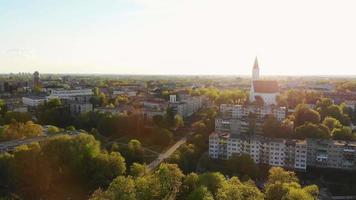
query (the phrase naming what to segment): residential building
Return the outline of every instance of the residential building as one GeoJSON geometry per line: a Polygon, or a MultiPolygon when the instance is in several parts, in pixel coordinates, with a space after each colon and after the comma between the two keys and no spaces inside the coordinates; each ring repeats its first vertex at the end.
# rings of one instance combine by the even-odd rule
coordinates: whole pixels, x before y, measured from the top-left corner
{"type": "Polygon", "coordinates": [[[143,115],[144,119],[148,120],[152,120],[154,116],[164,116],[168,107],[168,102],[167,102],[163,99],[155,98],[151,98],[153,99],[148,99],[143,102],[143,115]]]}
{"type": "Polygon", "coordinates": [[[253,105],[241,105],[225,104],[221,104],[220,107],[220,113],[221,113],[223,117],[234,118],[242,120],[247,120],[252,113],[257,120],[263,120],[268,116],[273,116],[279,121],[283,121],[286,117],[287,108],[285,107],[280,107],[272,105],[259,106],[253,105]]]}
{"type": "Polygon", "coordinates": [[[180,94],[179,97],[179,101],[177,101],[177,96],[175,95],[170,95],[170,100],[169,107],[172,108],[173,112],[176,114],[180,115],[184,119],[191,116],[201,108],[202,108],[203,104],[203,97],[199,96],[193,97],[189,95],[184,94],[180,94]]]}
{"type": "Polygon", "coordinates": [[[356,142],[351,142],[331,140],[313,139],[307,139],[308,147],[308,157],[307,161],[309,166],[321,168],[331,168],[349,170],[356,170],[356,142]]]}
{"type": "Polygon", "coordinates": [[[50,95],[46,98],[49,99],[57,98],[62,99],[72,99],[79,96],[92,96],[93,94],[93,93],[92,89],[73,89],[69,90],[59,89],[49,89],[49,93],[50,95]]]}
{"type": "Polygon", "coordinates": [[[44,103],[46,101],[46,97],[44,96],[29,96],[27,97],[22,97],[22,103],[26,106],[30,108],[35,108],[39,105],[44,103]]]}
{"type": "Polygon", "coordinates": [[[71,102],[70,104],[69,102],[70,110],[71,114],[75,115],[80,114],[86,113],[92,111],[93,111],[93,105],[89,103],[81,102],[71,102]]]}
{"type": "Polygon", "coordinates": [[[209,137],[209,157],[216,159],[229,159],[233,155],[240,155],[244,154],[248,155],[258,164],[264,164],[272,166],[284,167],[290,169],[302,171],[306,171],[307,165],[307,145],[305,141],[297,140],[291,140],[275,138],[269,138],[257,135],[251,136],[244,134],[237,135],[233,134],[213,132],[209,137]]]}

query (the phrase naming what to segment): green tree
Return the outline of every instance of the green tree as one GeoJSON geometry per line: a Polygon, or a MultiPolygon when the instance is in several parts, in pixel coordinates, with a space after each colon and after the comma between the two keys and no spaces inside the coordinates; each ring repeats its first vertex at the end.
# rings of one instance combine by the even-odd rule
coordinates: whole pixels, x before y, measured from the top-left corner
{"type": "Polygon", "coordinates": [[[48,126],[47,127],[47,133],[50,134],[55,134],[59,132],[61,130],[59,128],[55,126],[50,125],[48,126]]]}
{"type": "Polygon", "coordinates": [[[229,174],[235,175],[239,175],[242,177],[243,175],[254,179],[255,178],[257,177],[258,172],[258,168],[254,161],[255,160],[250,159],[252,158],[248,155],[244,154],[245,155],[234,155],[229,158],[229,160],[227,160],[226,166],[228,170],[229,174]]]}
{"type": "Polygon", "coordinates": [[[198,179],[198,185],[207,187],[210,192],[215,196],[217,193],[218,189],[222,187],[225,183],[226,181],[224,177],[221,173],[217,172],[208,172],[210,173],[205,173],[200,175],[198,179]]]}
{"type": "Polygon", "coordinates": [[[32,119],[32,117],[30,113],[26,112],[6,112],[4,118],[4,123],[7,124],[11,123],[11,121],[15,120],[15,121],[24,123],[28,121],[31,121],[32,119]]]}
{"type": "Polygon", "coordinates": [[[334,130],[331,133],[333,139],[337,140],[341,140],[352,141],[356,140],[356,134],[352,132],[351,128],[346,126],[339,128],[332,129],[334,130]]]}
{"type": "Polygon", "coordinates": [[[304,200],[313,200],[317,198],[319,192],[317,186],[313,185],[302,188],[299,184],[299,181],[294,172],[290,172],[278,167],[274,167],[269,170],[269,174],[265,189],[266,200],[283,200],[281,199],[295,200],[299,199],[304,200]]]}
{"type": "Polygon", "coordinates": [[[187,200],[214,200],[213,196],[209,190],[204,186],[200,186],[200,187],[193,191],[187,198],[187,200]]]}
{"type": "Polygon", "coordinates": [[[306,123],[300,126],[295,129],[295,134],[296,138],[301,139],[310,138],[323,139],[327,139],[331,137],[330,131],[326,125],[320,124],[317,125],[309,122],[306,122],[306,123]]]}
{"type": "Polygon", "coordinates": [[[177,165],[173,164],[161,164],[158,169],[155,173],[155,175],[158,179],[160,184],[160,188],[161,198],[165,198],[172,195],[175,195],[180,187],[181,186],[184,175],[178,167],[177,165]]]}
{"type": "Polygon", "coordinates": [[[184,122],[182,117],[178,114],[174,116],[174,126],[177,128],[184,126],[184,122]]]}
{"type": "Polygon", "coordinates": [[[264,121],[263,127],[262,128],[263,132],[266,137],[283,137],[283,134],[281,132],[281,123],[273,116],[268,116],[264,121]]]}
{"type": "Polygon", "coordinates": [[[193,191],[197,189],[198,185],[198,180],[199,176],[195,173],[190,173],[185,177],[181,186],[180,191],[177,197],[177,199],[181,199],[182,200],[187,199],[188,195],[193,192],[193,191]]]}
{"type": "Polygon", "coordinates": [[[340,122],[336,119],[332,117],[325,117],[324,121],[323,119],[323,124],[328,127],[331,132],[334,128],[341,128],[342,126],[340,122]]]}
{"type": "Polygon", "coordinates": [[[134,177],[141,177],[147,175],[149,172],[148,168],[146,164],[133,163],[130,168],[130,175],[134,177]]]}
{"type": "Polygon", "coordinates": [[[109,198],[107,199],[124,200],[134,200],[138,199],[136,197],[135,185],[134,180],[130,177],[118,176],[120,177],[115,178],[108,188],[107,193],[109,198]]]}
{"type": "Polygon", "coordinates": [[[315,123],[313,124],[318,124],[320,121],[321,120],[320,115],[319,113],[309,108],[305,105],[303,104],[299,104],[296,108],[294,115],[295,115],[295,126],[297,127],[304,124],[306,122],[315,123]]]}

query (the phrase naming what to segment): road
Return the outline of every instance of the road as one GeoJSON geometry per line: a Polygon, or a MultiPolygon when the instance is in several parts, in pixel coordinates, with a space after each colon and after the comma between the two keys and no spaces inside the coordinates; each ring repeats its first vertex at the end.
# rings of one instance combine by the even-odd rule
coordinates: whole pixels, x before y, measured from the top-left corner
{"type": "Polygon", "coordinates": [[[148,165],[148,170],[151,171],[155,169],[158,165],[173,154],[181,145],[186,143],[187,139],[187,137],[184,137],[178,141],[166,151],[163,153],[159,154],[159,156],[153,161],[148,165]]]}
{"type": "MultiPolygon", "coordinates": [[[[5,152],[9,152],[15,150],[15,148],[21,145],[24,145],[36,142],[39,142],[54,136],[60,135],[58,134],[51,135],[47,133],[48,131],[48,130],[45,126],[43,129],[43,134],[39,136],[29,138],[12,140],[10,141],[0,142],[0,153],[5,152]]],[[[72,131],[69,133],[70,132],[66,132],[70,135],[74,135],[80,133],[77,131],[72,131]]],[[[64,134],[63,132],[62,134],[64,134]]]]}
{"type": "Polygon", "coordinates": [[[44,135],[40,135],[42,136],[32,137],[33,138],[20,139],[3,142],[0,143],[0,153],[5,152],[13,151],[15,148],[21,145],[29,144],[34,142],[38,142],[46,139],[50,136],[44,135]]]}

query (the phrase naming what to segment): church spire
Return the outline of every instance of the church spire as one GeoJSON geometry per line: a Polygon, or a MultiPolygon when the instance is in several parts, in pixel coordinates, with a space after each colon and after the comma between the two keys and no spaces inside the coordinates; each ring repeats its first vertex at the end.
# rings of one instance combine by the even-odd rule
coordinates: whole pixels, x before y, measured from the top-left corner
{"type": "Polygon", "coordinates": [[[257,57],[257,55],[254,62],[254,64],[252,72],[252,80],[258,80],[259,78],[259,67],[257,57]]]}
{"type": "Polygon", "coordinates": [[[259,69],[258,60],[256,55],[255,59],[253,69],[259,69]]]}

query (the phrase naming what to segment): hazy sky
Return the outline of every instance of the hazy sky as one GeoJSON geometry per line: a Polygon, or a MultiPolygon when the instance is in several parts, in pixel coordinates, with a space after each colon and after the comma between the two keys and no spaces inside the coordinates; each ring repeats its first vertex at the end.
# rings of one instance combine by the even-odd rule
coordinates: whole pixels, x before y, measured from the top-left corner
{"type": "Polygon", "coordinates": [[[262,75],[280,74],[303,75],[321,74],[334,75],[356,75],[356,0],[294,0],[246,0],[242,1],[234,0],[81,0],[0,0],[0,73],[17,72],[32,72],[37,70],[43,73],[84,73],[129,74],[250,74],[255,56],[258,56],[262,75]]]}

